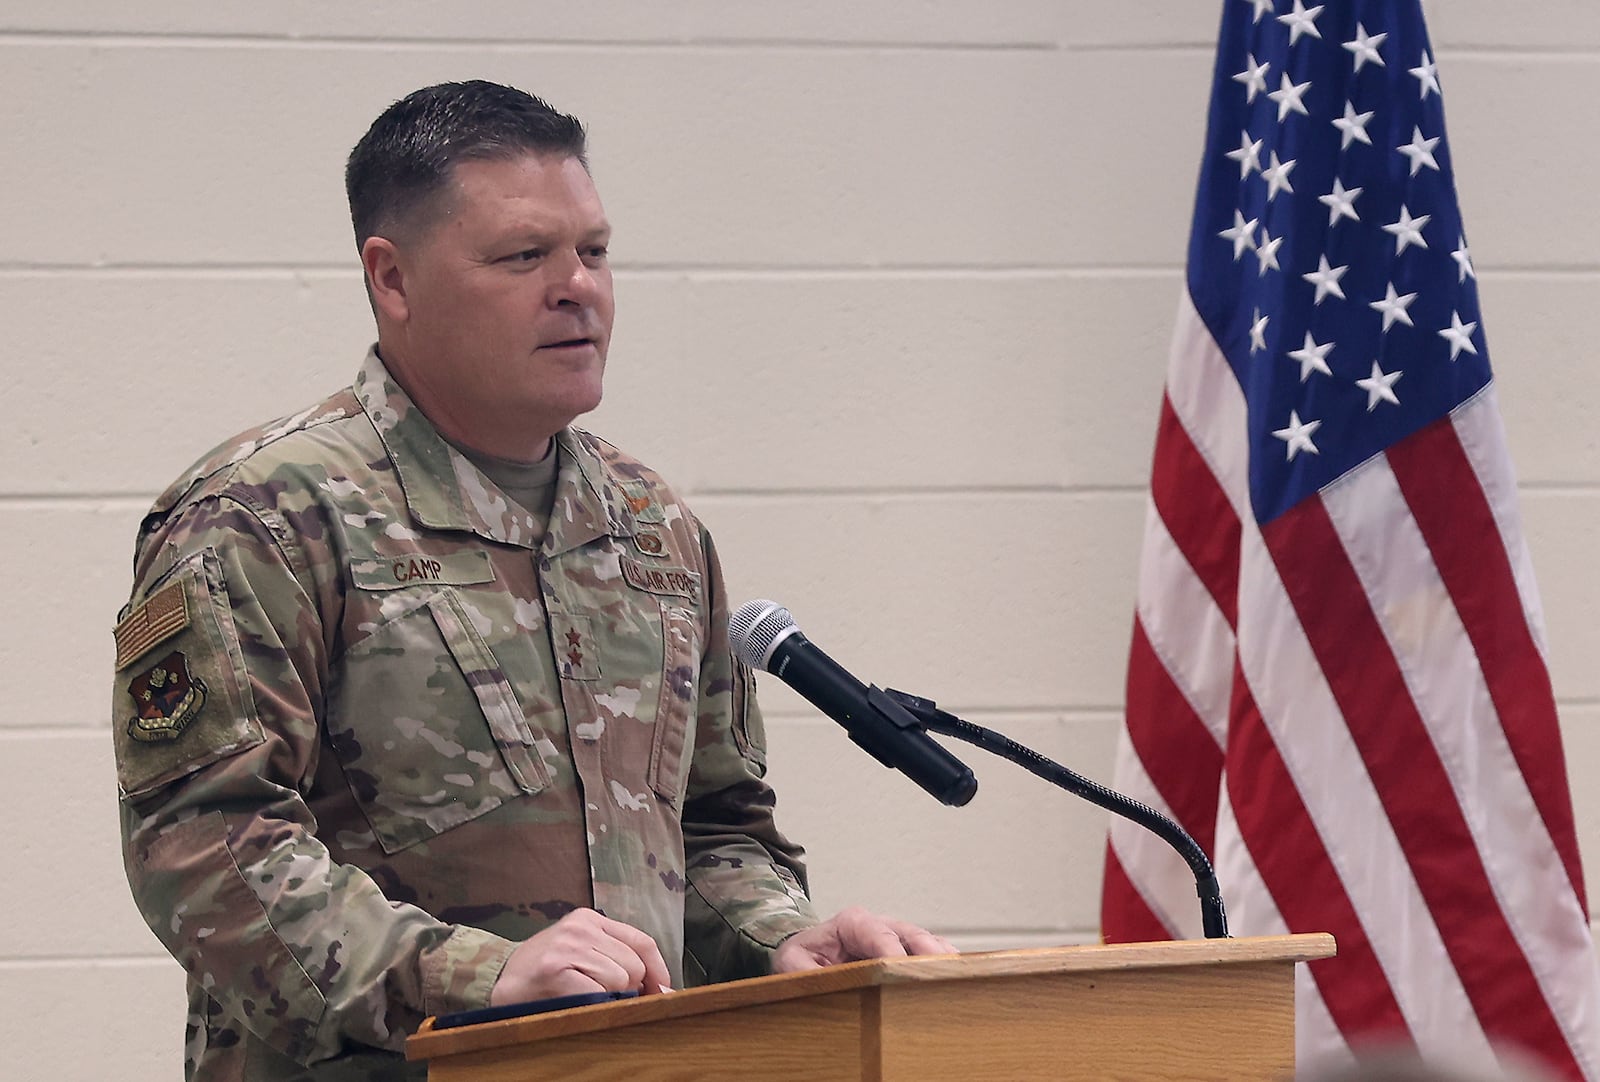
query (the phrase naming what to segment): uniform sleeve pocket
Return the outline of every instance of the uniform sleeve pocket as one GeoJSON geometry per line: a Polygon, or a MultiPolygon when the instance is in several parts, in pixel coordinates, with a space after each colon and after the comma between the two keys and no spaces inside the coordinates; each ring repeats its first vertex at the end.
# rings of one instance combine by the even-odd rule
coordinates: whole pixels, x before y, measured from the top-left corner
{"type": "Polygon", "coordinates": [[[113,725],[119,787],[124,798],[138,798],[207,765],[263,742],[264,735],[256,713],[219,555],[209,547],[180,561],[159,585],[138,602],[116,626],[117,667],[114,680],[113,725]]]}

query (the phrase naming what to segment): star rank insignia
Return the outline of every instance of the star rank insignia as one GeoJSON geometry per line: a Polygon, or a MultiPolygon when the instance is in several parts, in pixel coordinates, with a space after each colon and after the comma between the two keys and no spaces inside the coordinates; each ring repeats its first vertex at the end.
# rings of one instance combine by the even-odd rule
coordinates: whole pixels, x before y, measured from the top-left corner
{"type": "Polygon", "coordinates": [[[182,652],[174,650],[130,682],[129,692],[135,703],[135,713],[128,723],[128,733],[133,740],[150,743],[176,741],[199,714],[205,702],[207,689],[203,681],[190,673],[187,658],[182,652]]]}

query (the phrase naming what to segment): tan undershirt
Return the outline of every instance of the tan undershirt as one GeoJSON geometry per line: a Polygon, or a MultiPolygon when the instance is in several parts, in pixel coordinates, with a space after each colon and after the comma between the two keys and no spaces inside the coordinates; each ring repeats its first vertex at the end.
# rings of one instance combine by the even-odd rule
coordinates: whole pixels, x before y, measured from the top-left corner
{"type": "Polygon", "coordinates": [[[501,458],[456,445],[452,445],[523,510],[533,518],[537,539],[542,539],[547,530],[552,510],[559,468],[559,458],[556,441],[551,439],[546,453],[541,459],[531,463],[501,458]]]}

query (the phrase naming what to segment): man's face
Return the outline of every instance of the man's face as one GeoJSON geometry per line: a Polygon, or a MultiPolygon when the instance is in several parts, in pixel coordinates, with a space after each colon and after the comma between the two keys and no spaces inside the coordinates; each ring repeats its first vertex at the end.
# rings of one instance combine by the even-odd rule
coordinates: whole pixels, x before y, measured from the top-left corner
{"type": "Polygon", "coordinates": [[[393,341],[380,339],[386,362],[430,419],[449,437],[475,449],[510,458],[525,458],[542,447],[544,438],[599,404],[614,311],[612,279],[607,257],[610,228],[589,174],[575,157],[530,154],[506,161],[466,161],[453,168],[454,189],[443,196],[437,218],[412,240],[394,245],[404,291],[403,314],[394,327],[393,341]]]}

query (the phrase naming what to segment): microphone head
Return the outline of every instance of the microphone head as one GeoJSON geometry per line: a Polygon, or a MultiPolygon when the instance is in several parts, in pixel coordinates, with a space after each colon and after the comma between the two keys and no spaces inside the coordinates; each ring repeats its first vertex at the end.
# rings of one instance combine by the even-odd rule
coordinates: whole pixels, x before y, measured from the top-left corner
{"type": "Polygon", "coordinates": [[[781,641],[799,630],[789,610],[773,601],[758,599],[744,603],[730,616],[728,629],[730,644],[735,655],[752,668],[767,670],[773,652],[781,641]]]}

